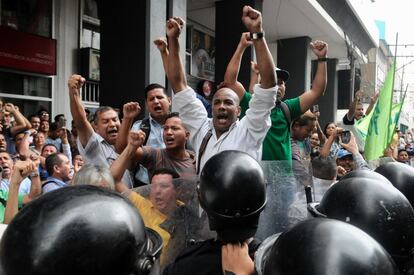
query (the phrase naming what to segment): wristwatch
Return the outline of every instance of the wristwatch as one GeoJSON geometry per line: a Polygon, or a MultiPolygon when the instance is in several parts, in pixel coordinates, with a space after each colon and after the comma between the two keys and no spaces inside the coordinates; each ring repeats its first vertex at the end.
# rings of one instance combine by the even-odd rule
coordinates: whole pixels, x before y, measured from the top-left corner
{"type": "Polygon", "coordinates": [[[250,32],[250,37],[252,40],[256,40],[260,39],[264,37],[264,32],[250,32]]]}
{"type": "Polygon", "coordinates": [[[33,173],[29,174],[28,178],[29,176],[30,179],[34,177],[39,177],[39,173],[37,172],[32,172],[33,173]]]}

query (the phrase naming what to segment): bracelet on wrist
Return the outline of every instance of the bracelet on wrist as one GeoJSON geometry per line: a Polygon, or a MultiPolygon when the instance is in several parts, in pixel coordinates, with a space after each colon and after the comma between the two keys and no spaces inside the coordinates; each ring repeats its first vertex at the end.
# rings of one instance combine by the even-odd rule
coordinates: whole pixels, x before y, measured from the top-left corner
{"type": "Polygon", "coordinates": [[[328,58],[326,57],[321,57],[317,59],[319,63],[320,62],[327,62],[328,60],[328,58]]]}

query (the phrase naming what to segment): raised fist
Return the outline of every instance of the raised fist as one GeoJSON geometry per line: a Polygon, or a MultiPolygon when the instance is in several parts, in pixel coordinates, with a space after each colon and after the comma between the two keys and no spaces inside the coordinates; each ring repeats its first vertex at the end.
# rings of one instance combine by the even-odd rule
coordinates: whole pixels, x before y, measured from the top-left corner
{"type": "Polygon", "coordinates": [[[256,33],[263,32],[262,25],[262,17],[260,12],[256,10],[249,6],[244,6],[243,9],[242,21],[248,30],[249,32],[256,33]]]}
{"type": "Polygon", "coordinates": [[[157,38],[153,41],[154,43],[157,47],[160,52],[164,52],[167,51],[168,45],[167,39],[164,37],[159,37],[157,38]]]}
{"type": "Polygon", "coordinates": [[[310,43],[310,46],[315,55],[319,58],[323,58],[327,56],[328,49],[328,45],[326,42],[318,40],[315,41],[310,43]]]}
{"type": "Polygon", "coordinates": [[[166,32],[168,37],[174,38],[178,38],[180,35],[185,23],[183,19],[179,17],[173,17],[168,20],[166,26],[166,32]]]}
{"type": "Polygon", "coordinates": [[[69,90],[72,92],[78,92],[82,86],[83,86],[86,81],[82,76],[74,74],[69,78],[68,83],[69,90]]]}
{"type": "Polygon", "coordinates": [[[245,32],[243,33],[242,33],[239,44],[240,45],[245,48],[246,48],[252,45],[253,43],[250,37],[250,33],[249,32],[245,32]]]}
{"type": "Polygon", "coordinates": [[[131,147],[137,148],[143,145],[146,136],[144,132],[141,130],[137,131],[130,131],[128,139],[128,145],[133,146],[131,147]]]}
{"type": "Polygon", "coordinates": [[[123,105],[123,114],[124,118],[131,119],[133,119],[139,115],[141,111],[141,108],[138,102],[129,102],[123,105]]]}

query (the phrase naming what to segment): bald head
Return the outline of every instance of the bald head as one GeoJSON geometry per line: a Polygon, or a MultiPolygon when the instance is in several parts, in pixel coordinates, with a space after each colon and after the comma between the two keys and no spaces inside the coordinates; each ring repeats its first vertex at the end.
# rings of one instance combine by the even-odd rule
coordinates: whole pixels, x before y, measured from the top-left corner
{"type": "Polygon", "coordinates": [[[213,101],[214,103],[214,99],[221,95],[224,95],[230,98],[235,101],[236,104],[239,105],[240,101],[238,96],[237,95],[232,89],[225,87],[220,89],[214,94],[213,101]]]}
{"type": "Polygon", "coordinates": [[[234,122],[236,122],[240,114],[239,99],[236,93],[232,90],[228,88],[220,88],[215,94],[212,101],[212,105],[213,123],[216,133],[217,137],[229,130],[229,129],[234,122]]]}

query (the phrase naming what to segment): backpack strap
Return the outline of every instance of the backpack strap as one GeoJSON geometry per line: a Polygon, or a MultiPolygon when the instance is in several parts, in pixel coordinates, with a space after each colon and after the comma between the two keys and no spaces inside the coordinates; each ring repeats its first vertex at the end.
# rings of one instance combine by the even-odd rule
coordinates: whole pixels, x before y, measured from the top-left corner
{"type": "Polygon", "coordinates": [[[47,181],[46,180],[43,184],[42,182],[41,188],[42,188],[51,183],[55,183],[55,181],[51,180],[47,181]]]}
{"type": "Polygon", "coordinates": [[[200,164],[201,158],[204,153],[209,140],[211,138],[212,134],[212,128],[211,130],[210,128],[204,137],[200,146],[198,153],[198,160],[197,164],[196,175],[198,175],[200,171],[200,164]]]}
{"type": "Polygon", "coordinates": [[[151,129],[151,126],[149,118],[144,118],[146,119],[143,119],[140,126],[140,130],[142,130],[145,134],[146,135],[145,138],[143,145],[146,145],[148,140],[151,129]]]}
{"type": "Polygon", "coordinates": [[[280,107],[288,123],[289,127],[288,126],[290,132],[291,121],[292,122],[290,111],[289,107],[288,106],[285,102],[278,100],[276,102],[276,106],[280,107]]]}

